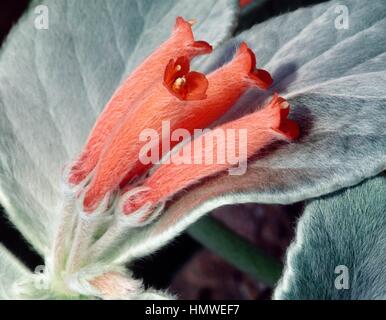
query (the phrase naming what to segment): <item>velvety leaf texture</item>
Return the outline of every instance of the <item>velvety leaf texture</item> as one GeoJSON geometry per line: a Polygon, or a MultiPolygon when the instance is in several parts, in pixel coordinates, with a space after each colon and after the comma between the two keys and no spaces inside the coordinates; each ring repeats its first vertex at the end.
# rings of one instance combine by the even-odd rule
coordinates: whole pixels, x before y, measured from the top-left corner
{"type": "Polygon", "coordinates": [[[180,15],[188,18],[195,18],[198,22],[194,29],[197,39],[204,39],[215,45],[225,39],[233,29],[238,9],[237,0],[214,0],[194,2],[187,0],[178,1],[170,0],[157,1],[147,0],[134,1],[122,0],[107,1],[103,0],[53,0],[41,2],[49,11],[49,30],[38,30],[34,26],[37,15],[33,10],[40,2],[35,0],[28,12],[10,34],[2,49],[0,64],[0,200],[11,220],[40,253],[48,253],[56,218],[57,208],[60,204],[60,176],[62,166],[79,152],[96,118],[122,79],[129,73],[170,34],[176,16],[180,15]]]}
{"type": "Polygon", "coordinates": [[[386,227],[386,204],[385,199],[386,177],[380,176],[359,185],[312,202],[308,204],[303,215],[298,224],[296,240],[290,247],[287,257],[287,265],[282,279],[275,292],[275,299],[386,299],[386,227]],[[347,266],[347,286],[342,288],[343,280],[338,278],[337,282],[339,290],[335,287],[336,278],[344,275],[340,267],[335,271],[337,266],[347,266]]]}
{"type": "Polygon", "coordinates": [[[24,276],[30,274],[26,267],[21,264],[11,253],[7,251],[7,249],[0,245],[0,299],[12,299],[11,291],[15,289],[15,283],[19,280],[24,276]]]}
{"type": "Polygon", "coordinates": [[[349,0],[329,2],[306,8],[272,19],[245,32],[231,40],[211,56],[201,68],[205,70],[212,70],[225,62],[230,57],[239,43],[244,40],[256,51],[258,67],[263,67],[272,73],[275,83],[269,93],[249,92],[225,118],[230,119],[258,108],[274,92],[278,92],[289,100],[292,108],[290,118],[297,120],[301,127],[301,138],[293,143],[276,143],[260,154],[252,161],[246,174],[241,176],[230,176],[226,174],[202,183],[173,203],[157,222],[137,235],[142,241],[130,239],[128,247],[117,260],[141,255],[158,247],[168,241],[206,212],[225,204],[248,202],[288,204],[323,195],[359,183],[365,179],[376,175],[386,168],[386,16],[386,2],[382,0],[367,1],[349,0]],[[348,7],[349,29],[338,28],[342,12],[338,4],[348,7]]]}

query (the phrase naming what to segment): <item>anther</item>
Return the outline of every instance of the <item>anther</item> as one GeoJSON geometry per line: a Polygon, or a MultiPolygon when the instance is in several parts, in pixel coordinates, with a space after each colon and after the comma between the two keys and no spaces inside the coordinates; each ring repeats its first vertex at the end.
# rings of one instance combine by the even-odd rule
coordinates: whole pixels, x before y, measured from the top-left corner
{"type": "Polygon", "coordinates": [[[290,105],[289,104],[287,101],[283,101],[280,105],[281,109],[285,109],[289,108],[290,105]]]}
{"type": "Polygon", "coordinates": [[[187,21],[191,26],[192,26],[197,23],[197,20],[195,19],[191,19],[187,21]]]}
{"type": "Polygon", "coordinates": [[[173,85],[173,90],[177,90],[181,89],[181,87],[186,83],[186,79],[183,75],[183,77],[180,77],[176,79],[173,85]]]}

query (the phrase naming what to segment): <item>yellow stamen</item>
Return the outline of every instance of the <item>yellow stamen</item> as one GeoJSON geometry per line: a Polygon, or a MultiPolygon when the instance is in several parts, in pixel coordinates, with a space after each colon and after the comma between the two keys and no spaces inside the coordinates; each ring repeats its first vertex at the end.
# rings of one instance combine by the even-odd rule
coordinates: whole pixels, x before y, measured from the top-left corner
{"type": "Polygon", "coordinates": [[[182,69],[181,65],[177,65],[175,69],[177,70],[175,71],[180,71],[182,69]]]}
{"type": "Polygon", "coordinates": [[[183,76],[184,77],[180,77],[176,79],[173,85],[173,90],[176,91],[180,90],[182,86],[183,87],[184,86],[186,82],[186,78],[183,76]]]}
{"type": "Polygon", "coordinates": [[[290,106],[288,102],[287,101],[283,101],[280,105],[281,109],[286,109],[290,106]]]}

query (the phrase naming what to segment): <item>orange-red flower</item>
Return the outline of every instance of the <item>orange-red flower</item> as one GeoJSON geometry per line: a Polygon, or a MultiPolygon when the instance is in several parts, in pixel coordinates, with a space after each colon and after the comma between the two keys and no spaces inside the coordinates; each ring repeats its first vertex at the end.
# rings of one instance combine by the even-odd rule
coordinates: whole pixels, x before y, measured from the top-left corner
{"type": "Polygon", "coordinates": [[[88,176],[95,167],[98,161],[101,152],[113,129],[128,111],[132,111],[135,107],[135,101],[142,98],[147,92],[152,84],[158,82],[162,79],[165,66],[172,57],[185,56],[192,58],[198,55],[211,53],[212,48],[207,42],[194,40],[190,22],[186,21],[182,18],[178,16],[172,35],[139,66],[116,91],[99,117],[89,136],[88,140],[81,154],[75,162],[70,168],[68,180],[70,184],[78,184],[88,176]]]}
{"type": "MultiPolygon", "coordinates": [[[[149,209],[153,210],[158,205],[168,200],[171,196],[184,189],[198,182],[202,179],[226,170],[230,168],[231,164],[216,162],[212,164],[206,164],[206,159],[203,158],[198,161],[195,157],[203,157],[207,154],[217,155],[219,150],[227,147],[213,138],[215,130],[207,133],[197,138],[190,143],[183,146],[180,152],[183,154],[192,154],[192,159],[187,163],[177,163],[172,162],[163,164],[149,177],[143,183],[138,193],[133,190],[128,191],[132,196],[127,199],[123,206],[123,213],[130,214],[146,206],[149,209]],[[197,155],[192,151],[196,145],[202,145],[204,151],[197,155]],[[207,141],[215,142],[210,144],[206,144],[207,141]],[[198,144],[196,140],[200,140],[198,144]]],[[[247,152],[247,159],[255,154],[262,148],[275,139],[285,139],[292,140],[297,138],[299,134],[299,127],[295,122],[287,118],[290,110],[288,102],[276,94],[271,102],[261,110],[220,126],[219,128],[225,132],[229,129],[233,129],[238,130],[242,129],[246,130],[247,134],[243,139],[235,136],[237,140],[236,145],[245,145],[247,152]]],[[[150,211],[142,215],[145,219],[150,211]]]]}
{"type": "MultiPolygon", "coordinates": [[[[132,112],[128,113],[114,131],[111,138],[102,151],[95,172],[87,189],[84,201],[84,207],[86,211],[92,211],[109,192],[116,190],[119,185],[141,174],[149,168],[152,164],[143,164],[138,157],[144,144],[139,142],[139,134],[144,130],[150,128],[161,134],[162,124],[164,120],[170,121],[171,131],[182,128],[192,133],[194,129],[204,128],[208,126],[229,110],[247,89],[256,86],[265,89],[271,85],[272,79],[267,71],[255,69],[256,60],[252,51],[243,42],[232,61],[209,75],[207,80],[203,74],[190,71],[189,59],[185,56],[170,60],[165,69],[163,85],[154,85],[142,99],[137,101],[138,104],[132,112]]],[[[168,139],[160,142],[159,145],[161,156],[177,143],[168,139]],[[164,148],[165,142],[169,147],[164,148]]]]}

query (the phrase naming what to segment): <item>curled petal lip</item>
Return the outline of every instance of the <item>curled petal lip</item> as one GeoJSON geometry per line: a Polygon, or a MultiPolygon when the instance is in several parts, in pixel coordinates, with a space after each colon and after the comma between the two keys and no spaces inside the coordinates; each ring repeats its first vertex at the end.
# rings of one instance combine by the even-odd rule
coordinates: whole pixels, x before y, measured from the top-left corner
{"type": "Polygon", "coordinates": [[[265,90],[269,88],[270,88],[273,83],[273,80],[270,74],[266,70],[260,69],[253,69],[255,70],[251,71],[251,77],[255,79],[255,80],[261,88],[265,90]]]}
{"type": "Polygon", "coordinates": [[[288,118],[290,111],[290,106],[289,104],[284,98],[280,97],[276,94],[275,93],[273,100],[277,99],[276,100],[278,105],[280,105],[280,111],[278,115],[279,117],[279,125],[271,129],[283,136],[287,139],[292,140],[296,140],[300,135],[300,129],[298,123],[288,118]]]}
{"type": "Polygon", "coordinates": [[[213,51],[213,47],[208,43],[205,41],[195,41],[194,43],[189,45],[189,46],[192,50],[196,50],[196,51],[201,53],[202,54],[209,54],[213,51]]]}
{"type": "Polygon", "coordinates": [[[266,90],[267,89],[272,85],[273,81],[273,80],[270,74],[265,70],[256,68],[256,57],[252,50],[250,49],[246,43],[247,42],[242,42],[238,51],[236,55],[248,54],[250,61],[248,76],[252,79],[253,79],[256,85],[262,89],[266,90]]]}
{"type": "Polygon", "coordinates": [[[285,119],[287,120],[283,122],[279,128],[280,129],[273,129],[282,134],[286,137],[291,140],[293,140],[297,139],[300,135],[300,130],[298,124],[294,121],[289,119],[285,119]]]}

